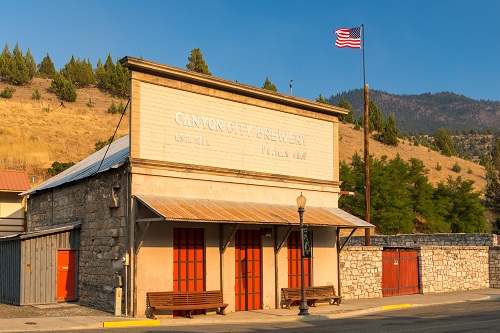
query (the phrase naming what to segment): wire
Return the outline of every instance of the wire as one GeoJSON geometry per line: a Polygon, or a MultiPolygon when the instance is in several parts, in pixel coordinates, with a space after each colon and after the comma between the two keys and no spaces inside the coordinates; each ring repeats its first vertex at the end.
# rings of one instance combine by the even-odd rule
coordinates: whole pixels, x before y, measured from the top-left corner
{"type": "Polygon", "coordinates": [[[121,122],[129,104],[130,100],[130,98],[129,98],[125,107],[123,111],[118,124],[112,137],[104,155],[100,163],[98,169],[91,175],[94,175],[99,172],[101,166],[108,152],[116,134],[121,122]]]}

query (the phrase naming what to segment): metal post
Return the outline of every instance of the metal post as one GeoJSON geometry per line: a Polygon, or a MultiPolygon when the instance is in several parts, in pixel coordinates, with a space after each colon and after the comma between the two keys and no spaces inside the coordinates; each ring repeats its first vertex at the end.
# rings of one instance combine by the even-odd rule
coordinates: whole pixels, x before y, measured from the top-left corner
{"type": "Polygon", "coordinates": [[[299,207],[298,209],[300,220],[301,247],[301,298],[299,310],[301,311],[297,314],[300,315],[309,315],[307,302],[305,294],[305,287],[304,264],[304,243],[303,220],[303,214],[305,209],[303,207],[299,207]]]}

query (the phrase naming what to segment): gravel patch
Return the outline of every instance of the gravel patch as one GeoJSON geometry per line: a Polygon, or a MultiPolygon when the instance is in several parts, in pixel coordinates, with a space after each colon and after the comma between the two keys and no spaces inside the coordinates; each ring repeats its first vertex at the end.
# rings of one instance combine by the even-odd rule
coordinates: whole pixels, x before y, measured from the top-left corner
{"type": "Polygon", "coordinates": [[[18,306],[9,304],[0,303],[0,319],[17,318],[29,318],[52,317],[79,316],[113,316],[113,313],[102,311],[82,305],[77,302],[73,303],[63,303],[31,306],[33,305],[18,306]]]}

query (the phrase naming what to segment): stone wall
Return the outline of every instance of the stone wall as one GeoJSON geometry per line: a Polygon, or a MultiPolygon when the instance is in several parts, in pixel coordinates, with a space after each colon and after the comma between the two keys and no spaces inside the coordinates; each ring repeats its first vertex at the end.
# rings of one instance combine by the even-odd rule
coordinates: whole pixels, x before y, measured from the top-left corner
{"type": "Polygon", "coordinates": [[[379,298],[382,297],[382,247],[363,247],[345,247],[340,254],[340,271],[342,291],[342,296],[346,299],[379,298]]]}
{"type": "Polygon", "coordinates": [[[489,269],[490,287],[493,288],[500,288],[500,246],[496,246],[494,247],[490,247],[489,250],[489,269]]]}
{"type": "Polygon", "coordinates": [[[488,288],[489,284],[489,248],[484,246],[482,247],[457,247],[453,246],[445,247],[425,247],[418,248],[419,256],[419,270],[421,290],[422,293],[430,293],[447,292],[488,288]]]}
{"type": "Polygon", "coordinates": [[[45,190],[30,195],[28,202],[28,212],[27,223],[28,231],[42,227],[53,226],[78,221],[82,223],[80,234],[78,277],[78,298],[80,302],[89,304],[94,307],[110,311],[114,308],[114,288],[118,286],[116,272],[123,277],[126,276],[121,258],[126,254],[127,214],[127,177],[124,167],[114,170],[107,171],[81,181],[77,181],[57,188],[45,190]]]}
{"type": "MultiPolygon", "coordinates": [[[[476,234],[454,233],[447,234],[413,234],[391,235],[377,235],[371,236],[371,245],[387,247],[391,246],[398,247],[433,246],[495,246],[499,244],[497,235],[491,234],[476,234]]],[[[347,246],[363,246],[365,243],[365,236],[354,236],[348,241],[347,246]]]]}

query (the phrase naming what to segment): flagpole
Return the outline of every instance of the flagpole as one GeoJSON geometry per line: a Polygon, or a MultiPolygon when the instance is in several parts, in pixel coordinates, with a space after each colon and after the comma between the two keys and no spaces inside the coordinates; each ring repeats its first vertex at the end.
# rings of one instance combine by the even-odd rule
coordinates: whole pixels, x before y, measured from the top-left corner
{"type": "MultiPolygon", "coordinates": [[[[365,221],[370,223],[370,166],[369,143],[369,88],[366,83],[365,68],[365,53],[364,55],[365,48],[364,41],[365,39],[364,26],[362,23],[361,28],[362,52],[363,81],[364,87],[364,158],[365,168],[364,167],[365,174],[365,221]]],[[[368,246],[370,245],[370,228],[365,228],[365,245],[368,246]]]]}

